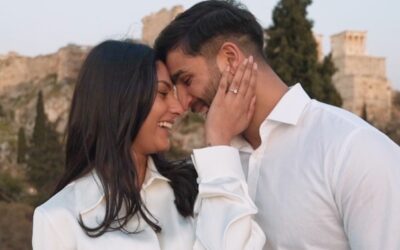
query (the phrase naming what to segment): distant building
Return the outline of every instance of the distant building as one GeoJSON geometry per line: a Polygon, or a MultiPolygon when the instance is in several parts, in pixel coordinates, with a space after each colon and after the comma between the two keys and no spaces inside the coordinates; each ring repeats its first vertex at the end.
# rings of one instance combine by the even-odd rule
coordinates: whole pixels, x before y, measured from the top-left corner
{"type": "Polygon", "coordinates": [[[366,50],[366,39],[367,32],[361,31],[345,31],[331,36],[332,59],[338,70],[333,77],[333,82],[343,99],[343,108],[344,108],[362,117],[378,127],[383,128],[391,118],[392,91],[391,86],[386,75],[386,69],[385,58],[367,55],[366,50]]]}

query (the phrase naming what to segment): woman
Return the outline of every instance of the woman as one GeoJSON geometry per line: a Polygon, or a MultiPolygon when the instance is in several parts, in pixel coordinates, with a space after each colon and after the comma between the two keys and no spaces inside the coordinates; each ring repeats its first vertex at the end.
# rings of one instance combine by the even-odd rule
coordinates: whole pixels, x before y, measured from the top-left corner
{"type": "MultiPolygon", "coordinates": [[[[153,50],[144,45],[115,41],[106,41],[92,49],[84,63],[74,92],[67,129],[66,154],[66,169],[53,197],[34,211],[33,248],[38,250],[79,249],[191,249],[202,244],[197,242],[192,215],[197,192],[196,175],[193,165],[183,162],[168,163],[158,153],[166,151],[170,148],[169,131],[177,118],[184,111],[175,96],[174,89],[164,64],[156,60],[153,50]]],[[[227,85],[227,72],[224,72],[223,82],[227,85]]],[[[242,66],[241,78],[245,71],[242,66]]],[[[248,73],[246,83],[250,82],[248,73]]],[[[245,68],[247,73],[252,69],[245,68]]],[[[249,112],[247,107],[243,112],[249,112]]]]}

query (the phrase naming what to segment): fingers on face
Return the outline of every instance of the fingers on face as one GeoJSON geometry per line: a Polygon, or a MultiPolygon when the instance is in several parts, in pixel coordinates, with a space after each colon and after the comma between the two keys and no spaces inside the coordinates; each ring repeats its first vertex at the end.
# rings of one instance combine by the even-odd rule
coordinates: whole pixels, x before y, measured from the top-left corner
{"type": "Polygon", "coordinates": [[[230,90],[239,90],[241,82],[241,81],[246,70],[247,66],[249,62],[249,60],[247,57],[239,66],[235,73],[234,77],[233,78],[230,86],[230,90]]]}
{"type": "MultiPolygon", "coordinates": [[[[241,95],[243,97],[247,97],[249,90],[253,90],[251,89],[254,88],[256,80],[257,73],[257,64],[254,60],[253,56],[249,56],[251,57],[245,59],[239,66],[234,75],[234,76],[229,75],[228,78],[228,85],[230,82],[230,86],[228,86],[230,92],[234,93],[234,90],[237,90],[237,94],[241,95]]],[[[254,94],[250,92],[250,96],[254,94]]]]}
{"type": "Polygon", "coordinates": [[[257,63],[255,63],[252,65],[251,76],[248,78],[250,78],[248,81],[247,91],[245,94],[245,100],[250,101],[253,96],[255,96],[255,90],[257,79],[258,71],[258,67],[257,63]]]}
{"type": "Polygon", "coordinates": [[[240,87],[239,85],[240,90],[239,92],[244,98],[246,95],[246,94],[249,90],[250,82],[253,74],[255,62],[254,61],[253,56],[250,56],[248,60],[249,60],[240,83],[240,87]]]}

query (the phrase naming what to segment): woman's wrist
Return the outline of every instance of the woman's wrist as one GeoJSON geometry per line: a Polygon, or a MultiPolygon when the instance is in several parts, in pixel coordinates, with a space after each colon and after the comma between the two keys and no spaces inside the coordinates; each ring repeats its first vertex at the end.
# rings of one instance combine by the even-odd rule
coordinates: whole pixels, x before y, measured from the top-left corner
{"type": "Polygon", "coordinates": [[[228,136],[223,135],[223,133],[213,133],[209,134],[206,134],[206,140],[207,146],[211,146],[226,145],[230,145],[231,140],[232,139],[228,136]]]}

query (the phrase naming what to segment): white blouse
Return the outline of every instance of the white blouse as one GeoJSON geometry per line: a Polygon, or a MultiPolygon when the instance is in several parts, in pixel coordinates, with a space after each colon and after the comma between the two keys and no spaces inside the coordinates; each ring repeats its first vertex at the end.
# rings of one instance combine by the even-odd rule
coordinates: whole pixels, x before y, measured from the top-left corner
{"type": "Polygon", "coordinates": [[[150,226],[136,216],[129,221],[126,227],[127,231],[139,231],[135,234],[129,234],[119,231],[108,232],[97,238],[88,237],[77,222],[80,215],[86,226],[93,227],[99,224],[103,219],[105,211],[105,201],[102,186],[95,171],[71,183],[45,203],[36,209],[34,215],[32,244],[34,250],[90,250],[117,249],[121,250],[136,249],[146,250],[169,249],[173,250],[204,249],[261,249],[265,241],[265,237],[259,226],[253,221],[252,216],[258,211],[248,195],[247,186],[242,173],[238,151],[234,148],[221,146],[205,149],[195,150],[193,156],[196,169],[199,175],[199,192],[195,207],[195,219],[189,217],[185,218],[180,215],[174,203],[174,195],[168,179],[163,176],[157,171],[153,161],[149,158],[147,171],[141,192],[142,198],[146,206],[163,230],[159,233],[154,232],[150,226]],[[215,159],[214,164],[207,162],[210,158],[215,159]]]}

